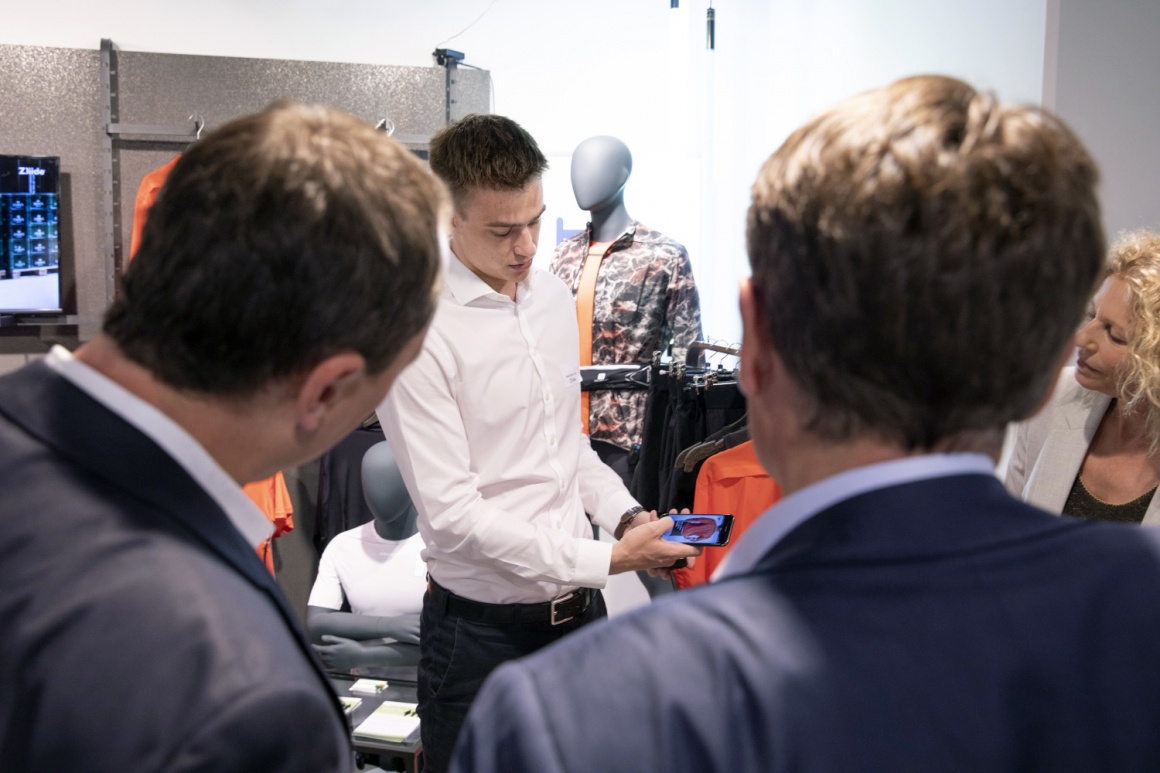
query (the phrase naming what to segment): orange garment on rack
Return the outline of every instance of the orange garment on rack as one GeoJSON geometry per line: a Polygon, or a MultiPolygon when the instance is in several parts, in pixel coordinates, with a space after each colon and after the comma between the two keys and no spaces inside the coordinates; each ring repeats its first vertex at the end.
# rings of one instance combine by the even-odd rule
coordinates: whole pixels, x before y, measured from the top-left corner
{"type": "MultiPolygon", "coordinates": [[[[592,366],[592,340],[595,296],[595,291],[600,264],[611,242],[593,243],[590,246],[588,255],[583,265],[577,287],[576,301],[577,317],[580,339],[580,367],[592,366]]],[[[589,393],[581,391],[581,414],[583,434],[588,434],[590,417],[589,393]]]]}
{"type": "Polygon", "coordinates": [[[130,248],[126,264],[133,258],[139,246],[144,225],[148,217],[148,213],[165,181],[180,157],[179,155],[163,166],[147,174],[143,179],[138,189],[135,200],[130,248]]]}
{"type": "Polygon", "coordinates": [[[704,462],[698,474],[694,496],[694,513],[734,514],[734,524],[729,545],[718,547],[705,547],[693,567],[674,570],[673,575],[678,589],[684,589],[707,582],[730,548],[741,536],[767,509],[781,498],[780,487],[768,475],[758,461],[751,440],[718,453],[704,462]]]}
{"type": "MultiPolygon", "coordinates": [[[[273,534],[256,548],[271,574],[274,574],[272,547],[273,540],[293,529],[293,507],[282,471],[270,478],[246,484],[243,489],[249,498],[259,507],[274,526],[273,534]]],[[[134,256],[140,244],[141,236],[148,214],[168,176],[180,158],[180,154],[161,167],[147,174],[139,186],[135,201],[129,260],[134,256]]]]}
{"type": "Polygon", "coordinates": [[[273,540],[293,529],[293,507],[283,474],[279,471],[271,478],[246,484],[243,489],[249,498],[259,507],[275,527],[271,536],[257,547],[258,554],[264,561],[269,571],[274,574],[272,547],[273,540]]]}

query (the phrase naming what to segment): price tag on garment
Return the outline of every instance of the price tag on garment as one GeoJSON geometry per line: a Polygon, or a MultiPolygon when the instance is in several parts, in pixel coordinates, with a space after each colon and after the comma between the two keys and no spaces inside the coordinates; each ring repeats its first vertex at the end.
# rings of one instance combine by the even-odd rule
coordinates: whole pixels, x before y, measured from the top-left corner
{"type": "Polygon", "coordinates": [[[568,388],[581,384],[581,372],[578,364],[565,364],[560,367],[564,382],[564,387],[568,388]]]}

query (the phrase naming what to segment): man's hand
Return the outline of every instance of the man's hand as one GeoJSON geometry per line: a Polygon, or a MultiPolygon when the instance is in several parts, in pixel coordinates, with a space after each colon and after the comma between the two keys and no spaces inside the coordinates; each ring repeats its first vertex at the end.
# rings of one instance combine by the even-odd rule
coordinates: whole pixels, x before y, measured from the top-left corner
{"type": "Polygon", "coordinates": [[[644,513],[637,517],[613,548],[609,574],[616,574],[644,569],[649,571],[650,575],[658,574],[666,578],[670,576],[669,568],[678,558],[688,558],[690,567],[701,552],[701,547],[663,540],[662,536],[672,528],[673,520],[667,517],[657,519],[655,512],[649,512],[647,520],[643,520],[644,513]]]}

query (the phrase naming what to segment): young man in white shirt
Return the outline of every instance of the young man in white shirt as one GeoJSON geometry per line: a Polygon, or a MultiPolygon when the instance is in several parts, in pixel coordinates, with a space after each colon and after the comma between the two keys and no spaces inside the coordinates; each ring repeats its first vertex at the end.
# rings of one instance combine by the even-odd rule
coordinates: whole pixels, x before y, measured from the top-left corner
{"type": "Polygon", "coordinates": [[[183,154],[152,209],[141,246],[99,334],[72,354],[60,347],[0,382],[0,770],[46,771],[72,759],[91,771],[350,771],[352,760],[346,718],[288,604],[253,549],[269,534],[269,523],[240,486],[309,460],[343,438],[380,400],[419,348],[434,309],[446,205],[441,187],[407,150],[358,119],[331,109],[283,103],[223,126],[183,154]]]}
{"type": "Polygon", "coordinates": [[[418,510],[431,584],[422,615],[419,706],[427,771],[444,771],[464,717],[485,677],[499,664],[534,651],[606,613],[600,591],[611,574],[641,569],[662,571],[680,558],[695,556],[700,550],[660,539],[672,521],[642,511],[616,474],[601,462],[581,431],[579,341],[571,293],[559,279],[532,266],[544,207],[541,176],[548,163],[531,136],[514,121],[495,115],[472,115],[448,127],[432,139],[429,158],[433,171],[448,185],[453,202],[450,261],[437,314],[423,351],[380,408],[379,416],[418,510]],[[596,524],[623,539],[614,544],[594,540],[587,512],[596,524]]]}

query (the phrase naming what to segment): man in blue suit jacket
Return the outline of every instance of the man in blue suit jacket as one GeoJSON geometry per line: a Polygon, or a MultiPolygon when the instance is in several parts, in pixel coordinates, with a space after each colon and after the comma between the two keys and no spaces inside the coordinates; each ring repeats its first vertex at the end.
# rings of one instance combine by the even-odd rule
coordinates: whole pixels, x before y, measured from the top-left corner
{"type": "Polygon", "coordinates": [[[586,631],[494,673],[475,703],[457,748],[458,771],[905,771],[1160,770],[1160,670],[1155,667],[1160,645],[1160,539],[1152,532],[1054,517],[1011,499],[992,473],[1006,423],[1030,415],[1044,402],[1100,270],[1103,250],[1094,163],[1060,120],[1040,109],[1008,107],[954,79],[920,76],[853,98],[802,127],[767,161],[754,187],[747,235],[753,275],[740,292],[744,334],[741,374],[757,456],[787,495],[741,538],[711,583],[586,631]]]}
{"type": "Polygon", "coordinates": [[[408,151],[360,120],[329,109],[282,104],[228,124],[193,147],[176,166],[151,213],[140,250],[98,336],[73,353],[56,346],[44,359],[0,380],[0,769],[8,773],[74,767],[88,771],[350,771],[352,762],[346,718],[290,609],[253,548],[268,536],[269,524],[240,487],[316,456],[345,435],[380,402],[395,376],[415,357],[434,309],[445,201],[440,187],[408,151]]]}

